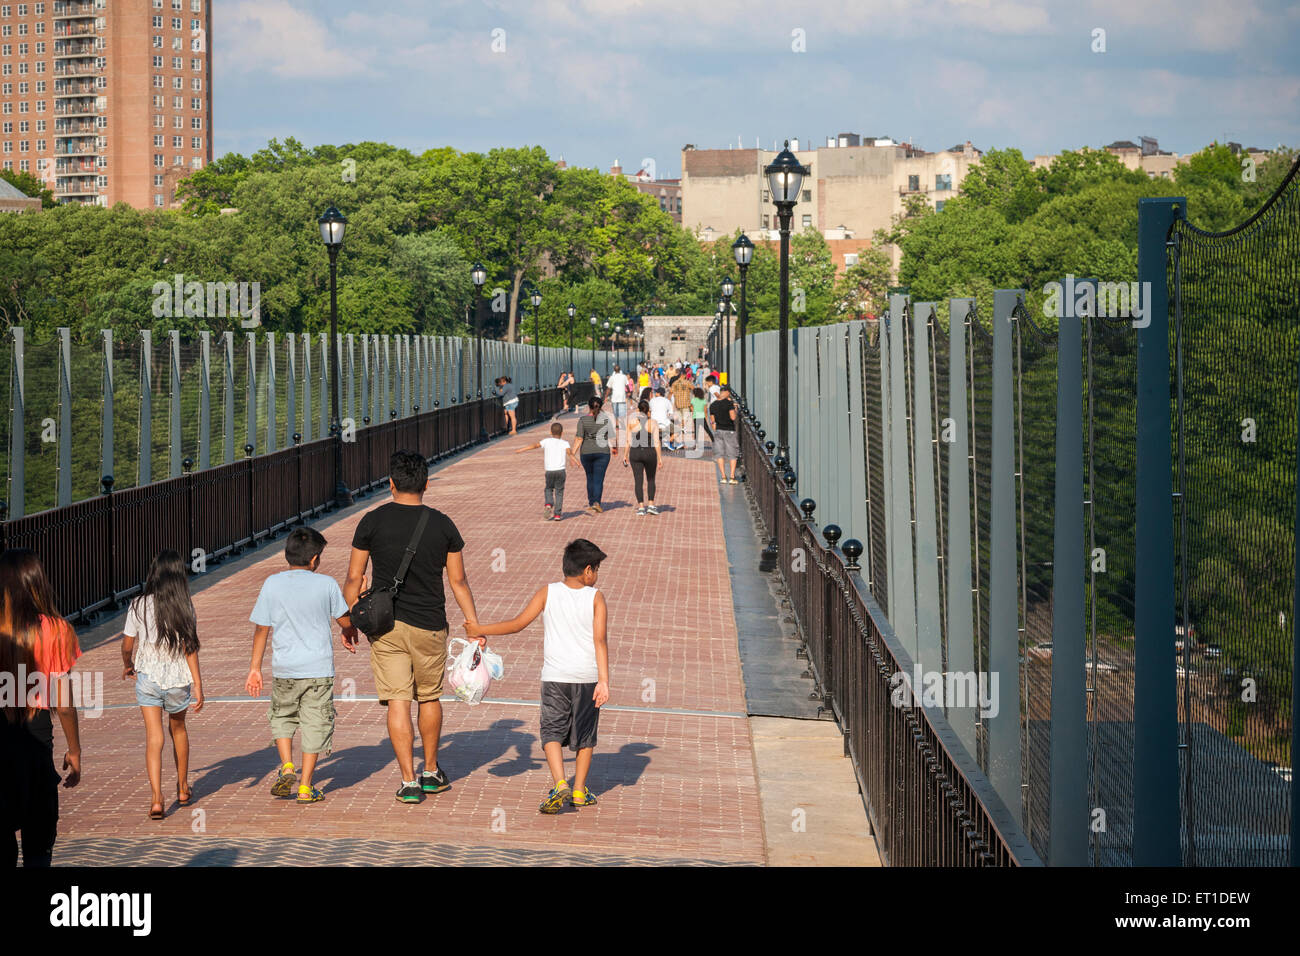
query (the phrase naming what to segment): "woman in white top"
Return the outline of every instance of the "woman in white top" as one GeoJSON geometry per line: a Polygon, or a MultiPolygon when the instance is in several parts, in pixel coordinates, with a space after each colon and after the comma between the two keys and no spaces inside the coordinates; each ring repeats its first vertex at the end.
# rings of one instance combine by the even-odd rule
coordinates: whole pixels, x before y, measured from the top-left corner
{"type": "Polygon", "coordinates": [[[130,603],[125,624],[122,651],[124,665],[123,678],[134,677],[136,697],[146,725],[146,769],[152,792],[150,819],[161,820],[165,816],[161,785],[161,761],[164,739],[162,712],[167,711],[177,773],[177,802],[182,806],[189,805],[191,794],[187,781],[189,746],[185,717],[191,703],[197,714],[203,706],[196,618],[189,592],[185,565],[177,551],[164,550],[153,561],[141,593],[130,603]]]}

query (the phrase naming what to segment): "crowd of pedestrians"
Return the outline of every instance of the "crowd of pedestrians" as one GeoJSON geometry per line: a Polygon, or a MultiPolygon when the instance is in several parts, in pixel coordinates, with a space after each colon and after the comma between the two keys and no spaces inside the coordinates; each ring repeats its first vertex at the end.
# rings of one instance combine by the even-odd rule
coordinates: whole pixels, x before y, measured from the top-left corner
{"type": "MultiPolygon", "coordinates": [[[[561,557],[562,579],[539,590],[515,619],[490,625],[479,622],[462,555],[466,544],[451,517],[424,504],[429,468],[421,453],[399,449],[390,459],[390,501],[365,513],[354,532],[346,577],[342,584],[319,570],[327,540],[310,526],[293,529],[284,543],[287,569],[266,578],[250,610],[251,654],[244,690],[255,698],[269,690],[268,729],[277,760],[269,795],[309,806],[326,798],[313,779],[318,761],[331,753],[335,727],[333,633],[337,626],[345,652],[357,653],[361,632],[354,618],[367,627],[372,677],[400,774],[397,801],[414,804],[452,785],[438,762],[448,638],[444,576],[474,641],[516,633],[540,615],[544,619],[540,732],[553,785],[539,809],[546,814],[597,803],[587,783],[601,707],[610,699],[605,597],[594,587],[605,554],[586,537],[570,541],[561,557]],[[377,591],[391,596],[389,620],[374,626],[375,615],[361,610],[377,591]],[[566,746],[577,754],[572,787],[566,778],[562,752],[566,746]],[[413,750],[418,731],[424,764],[417,773],[413,750]],[[271,685],[263,680],[266,648],[271,650],[271,685]]],[[[50,582],[35,551],[12,547],[0,554],[0,679],[10,674],[26,693],[0,701],[0,865],[17,863],[20,834],[25,866],[50,865],[55,842],[60,788],[76,787],[82,778],[81,737],[69,677],[81,652],[75,631],[59,614],[50,582]],[[60,721],[67,749],[59,762],[53,755],[53,717],[60,721]]],[[[735,406],[717,376],[700,364],[639,365],[633,377],[616,366],[606,382],[592,370],[593,394],[570,442],[557,415],[546,438],[517,451],[543,451],[546,520],[562,520],[566,469],[578,464],[585,472],[588,513],[602,514],[607,468],[618,457],[632,473],[637,515],[658,515],[657,486],[669,450],[702,449],[707,434],[722,484],[736,482],[735,406]]],[[[149,787],[148,819],[166,819],[162,754],[171,735],[177,805],[191,804],[189,716],[204,709],[198,625],[182,555],[166,549],[154,557],[140,593],[129,603],[120,642],[124,679],[132,680],[144,727],[144,775],[149,787]]],[[[512,435],[519,396],[508,376],[494,382],[512,435]]],[[[573,408],[573,375],[568,372],[557,384],[573,408]]]]}

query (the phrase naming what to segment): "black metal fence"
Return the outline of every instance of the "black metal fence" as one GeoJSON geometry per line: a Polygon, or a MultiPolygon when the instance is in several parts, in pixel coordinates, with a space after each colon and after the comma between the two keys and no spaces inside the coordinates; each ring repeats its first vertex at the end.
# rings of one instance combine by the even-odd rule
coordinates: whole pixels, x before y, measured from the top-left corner
{"type": "Polygon", "coordinates": [[[785,482],[784,472],[764,449],[765,441],[747,418],[741,422],[742,455],[747,484],[770,533],[773,519],[780,554],[793,563],[781,568],[818,694],[845,734],[845,745],[866,802],[881,853],[888,865],[975,866],[1038,865],[1039,861],[1022,830],[957,739],[942,710],[924,705],[899,706],[900,674],[911,674],[913,664],[864,582],[856,559],[864,552],[859,542],[843,542],[844,561],[836,550],[839,530],[830,525],[819,534],[814,529],[812,507],[802,514],[785,482]]]}
{"type": "MultiPolygon", "coordinates": [[[[478,444],[484,429],[489,439],[506,432],[499,400],[489,399],[434,409],[358,428],[350,442],[325,438],[262,455],[196,472],[187,458],[185,475],[116,492],[109,483],[100,496],[10,521],[0,521],[0,550],[21,546],[38,552],[50,577],[62,613],[71,621],[86,621],[98,612],[114,610],[141,586],[152,558],[162,549],[175,550],[191,561],[194,571],[251,548],[335,507],[334,455],[341,453],[343,481],[356,496],[385,488],[390,455],[399,448],[417,449],[432,463],[478,444]]],[[[521,392],[517,418],[521,427],[553,415],[562,408],[562,395],[555,387],[521,392]]],[[[581,402],[590,396],[590,382],[576,385],[573,392],[581,402]]]]}

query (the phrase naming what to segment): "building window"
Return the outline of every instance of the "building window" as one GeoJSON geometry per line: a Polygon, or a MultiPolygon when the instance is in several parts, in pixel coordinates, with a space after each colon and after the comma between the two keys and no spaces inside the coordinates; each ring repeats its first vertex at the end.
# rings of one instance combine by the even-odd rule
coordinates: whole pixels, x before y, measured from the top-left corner
{"type": "Polygon", "coordinates": [[[182,116],[177,115],[173,117],[173,129],[182,129],[184,128],[182,116]]]}
{"type": "Polygon", "coordinates": [[[191,64],[191,70],[194,72],[202,72],[203,66],[203,61],[199,58],[192,58],[190,62],[191,64]]]}
{"type": "Polygon", "coordinates": [[[152,79],[154,89],[155,88],[163,89],[165,85],[163,81],[163,77],[159,75],[154,75],[152,79]]]}
{"type": "Polygon", "coordinates": [[[916,192],[920,190],[919,175],[908,175],[908,184],[907,188],[909,192],[916,192]]]}
{"type": "Polygon", "coordinates": [[[155,168],[164,168],[164,163],[165,157],[161,154],[154,154],[154,162],[155,168]]]}
{"type": "Polygon", "coordinates": [[[155,206],[160,208],[164,206],[164,194],[155,194],[154,198],[154,202],[155,206]]]}
{"type": "Polygon", "coordinates": [[[178,110],[183,109],[183,104],[184,100],[183,96],[173,96],[172,103],[173,109],[178,110]]]}
{"type": "Polygon", "coordinates": [[[935,211],[940,212],[943,210],[945,203],[942,199],[935,202],[935,211]]]}
{"type": "Polygon", "coordinates": [[[152,37],[152,47],[155,49],[163,49],[163,38],[157,34],[152,37]]]}
{"type": "Polygon", "coordinates": [[[177,76],[173,78],[173,88],[179,90],[184,88],[183,77],[177,76]]]}
{"type": "MultiPolygon", "coordinates": [[[[163,29],[163,17],[158,15],[152,16],[152,27],[155,29],[163,29]]],[[[155,4],[156,9],[159,5],[155,4]]]]}
{"type": "Polygon", "coordinates": [[[191,138],[191,148],[194,150],[201,150],[203,147],[202,142],[202,138],[196,136],[191,138]]]}
{"type": "Polygon", "coordinates": [[[184,163],[184,157],[181,155],[174,155],[173,160],[173,164],[176,166],[182,166],[184,163]]]}
{"type": "Polygon", "coordinates": [[[812,216],[809,214],[803,214],[801,221],[802,227],[806,229],[812,227],[812,216]]]}
{"type": "Polygon", "coordinates": [[[154,128],[159,129],[163,128],[164,124],[164,117],[155,113],[153,122],[154,128]]]}
{"type": "Polygon", "coordinates": [[[935,177],[935,191],[946,191],[951,190],[951,174],[937,174],[935,177]]]}
{"type": "Polygon", "coordinates": [[[159,55],[152,56],[152,64],[155,69],[161,69],[163,66],[163,57],[159,55]]]}
{"type": "Polygon", "coordinates": [[[155,174],[153,178],[153,185],[156,187],[162,187],[164,183],[164,176],[161,174],[155,174]]]}
{"type": "Polygon", "coordinates": [[[770,227],[770,219],[769,215],[762,215],[762,228],[767,231],[770,227]]]}
{"type": "Polygon", "coordinates": [[[191,98],[191,110],[196,111],[202,111],[203,106],[201,98],[194,97],[196,98],[191,98]]]}
{"type": "Polygon", "coordinates": [[[202,118],[197,116],[191,118],[191,129],[198,130],[202,129],[202,118]]]}
{"type": "Polygon", "coordinates": [[[164,109],[165,97],[159,94],[153,94],[153,105],[155,109],[164,109]]]}
{"type": "Polygon", "coordinates": [[[153,144],[155,148],[160,148],[164,146],[164,137],[160,134],[155,134],[153,138],[153,144]]]}
{"type": "Polygon", "coordinates": [[[182,57],[172,57],[172,69],[179,71],[184,69],[183,58],[182,57]]]}
{"type": "Polygon", "coordinates": [[[183,29],[183,23],[181,18],[177,17],[173,17],[171,20],[171,28],[176,31],[179,31],[183,29]]]}
{"type": "Polygon", "coordinates": [[[195,13],[201,13],[203,9],[202,0],[191,0],[191,11],[195,13]]]}
{"type": "Polygon", "coordinates": [[[174,149],[179,149],[183,148],[184,136],[172,136],[172,145],[174,149]]]}
{"type": "Polygon", "coordinates": [[[802,201],[806,203],[811,202],[812,198],[811,191],[809,190],[802,190],[802,201]]]}
{"type": "Polygon", "coordinates": [[[682,201],[680,195],[676,199],[676,213],[680,215],[682,211],[682,201]]]}
{"type": "Polygon", "coordinates": [[[198,77],[193,77],[191,83],[191,87],[193,91],[202,91],[203,88],[202,83],[202,78],[198,77]]]}
{"type": "Polygon", "coordinates": [[[845,266],[848,267],[856,266],[859,261],[859,256],[855,253],[846,253],[844,256],[845,266]]]}
{"type": "Polygon", "coordinates": [[[172,38],[171,47],[173,51],[179,51],[183,49],[183,42],[182,38],[177,36],[172,38]]]}

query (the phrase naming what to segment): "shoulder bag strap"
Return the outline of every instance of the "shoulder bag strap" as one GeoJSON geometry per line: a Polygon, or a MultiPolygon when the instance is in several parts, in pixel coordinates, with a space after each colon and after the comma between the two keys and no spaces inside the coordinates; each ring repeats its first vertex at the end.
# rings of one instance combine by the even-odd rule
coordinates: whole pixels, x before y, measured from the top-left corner
{"type": "Polygon", "coordinates": [[[430,513],[429,509],[425,508],[420,517],[413,535],[407,547],[402,561],[397,572],[394,582],[393,589],[395,593],[399,590],[408,571],[425,528],[428,522],[430,513]]]}

